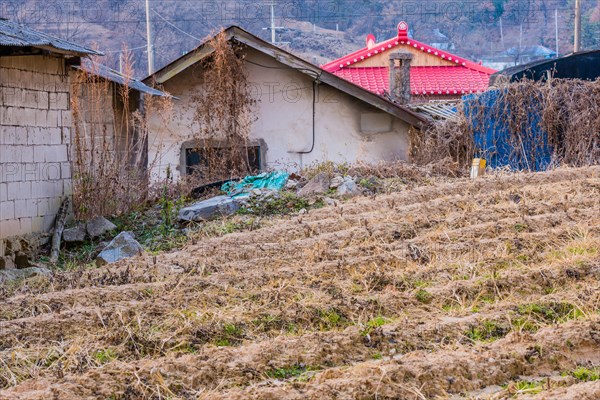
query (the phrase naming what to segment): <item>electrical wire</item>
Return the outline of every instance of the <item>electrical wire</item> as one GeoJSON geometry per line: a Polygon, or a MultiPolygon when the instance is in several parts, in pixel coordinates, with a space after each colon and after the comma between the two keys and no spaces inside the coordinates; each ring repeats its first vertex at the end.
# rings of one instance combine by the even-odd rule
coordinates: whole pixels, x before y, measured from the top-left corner
{"type": "Polygon", "coordinates": [[[301,151],[295,153],[299,154],[309,154],[313,152],[316,144],[316,95],[317,89],[322,73],[321,71],[316,71],[306,68],[299,68],[287,66],[278,67],[274,66],[269,66],[254,62],[246,59],[245,61],[251,64],[264,68],[269,69],[290,70],[294,70],[304,72],[310,75],[314,74],[314,79],[312,87],[313,88],[312,105],[312,143],[310,149],[307,151],[301,151]]]}
{"type": "Polygon", "coordinates": [[[265,65],[245,59],[244,61],[257,66],[268,69],[292,70],[296,70],[299,71],[304,72],[312,76],[315,79],[319,81],[322,74],[322,72],[318,72],[311,69],[305,68],[299,68],[287,66],[279,67],[273,66],[269,66],[265,65]]]}
{"type": "Polygon", "coordinates": [[[196,41],[200,41],[203,39],[200,39],[190,34],[176,26],[166,19],[159,13],[156,10],[152,9],[153,12],[166,23],[170,26],[182,33],[193,39],[198,40],[196,41]]]}

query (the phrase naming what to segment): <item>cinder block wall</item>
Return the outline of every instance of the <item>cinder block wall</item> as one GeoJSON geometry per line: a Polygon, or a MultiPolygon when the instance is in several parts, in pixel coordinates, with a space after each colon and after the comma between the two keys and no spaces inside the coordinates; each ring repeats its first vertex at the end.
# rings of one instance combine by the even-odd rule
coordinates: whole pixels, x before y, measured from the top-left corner
{"type": "MultiPolygon", "coordinates": [[[[64,59],[47,56],[0,56],[0,241],[6,238],[34,233],[49,232],[53,226],[55,217],[64,196],[71,194],[71,179],[70,146],[72,119],[70,107],[70,77],[64,59]]],[[[0,242],[0,258],[4,245],[0,242]]]]}

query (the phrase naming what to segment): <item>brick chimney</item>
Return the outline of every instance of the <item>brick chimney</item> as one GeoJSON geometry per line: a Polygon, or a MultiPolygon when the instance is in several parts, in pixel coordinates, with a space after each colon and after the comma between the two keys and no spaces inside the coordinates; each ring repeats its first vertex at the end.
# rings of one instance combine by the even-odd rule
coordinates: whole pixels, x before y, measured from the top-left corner
{"type": "Polygon", "coordinates": [[[389,55],[389,90],[391,98],[396,102],[403,105],[410,103],[411,99],[410,80],[410,66],[413,56],[410,52],[396,52],[389,55]]]}

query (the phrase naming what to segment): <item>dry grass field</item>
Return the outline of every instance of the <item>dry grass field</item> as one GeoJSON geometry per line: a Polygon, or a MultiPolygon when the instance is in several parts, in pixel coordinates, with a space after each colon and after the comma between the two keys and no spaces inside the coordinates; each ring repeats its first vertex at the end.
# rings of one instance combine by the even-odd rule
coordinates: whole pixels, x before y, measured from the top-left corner
{"type": "Polygon", "coordinates": [[[59,273],[0,288],[0,399],[212,399],[599,399],[600,391],[600,167],[582,169],[562,169],[547,173],[494,175],[479,180],[451,179],[428,182],[395,193],[361,198],[309,212],[264,220],[259,229],[211,237],[196,236],[178,251],[134,259],[101,268],[59,273]]]}

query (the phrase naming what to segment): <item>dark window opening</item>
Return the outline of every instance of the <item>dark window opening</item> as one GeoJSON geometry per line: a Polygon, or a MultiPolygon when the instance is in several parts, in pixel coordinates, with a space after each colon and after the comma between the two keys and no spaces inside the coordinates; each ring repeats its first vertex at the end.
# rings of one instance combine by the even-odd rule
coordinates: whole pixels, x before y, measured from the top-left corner
{"type": "MultiPolygon", "coordinates": [[[[218,159],[223,157],[229,149],[227,148],[218,148],[196,149],[190,148],[185,150],[186,168],[186,175],[200,174],[204,173],[201,171],[210,169],[209,159],[218,159]]],[[[250,173],[257,173],[261,171],[261,155],[260,146],[251,146],[246,148],[247,152],[247,160],[250,173]]],[[[224,168],[228,171],[221,171],[225,173],[233,168],[233,165],[225,165],[221,168],[224,168]]]]}

